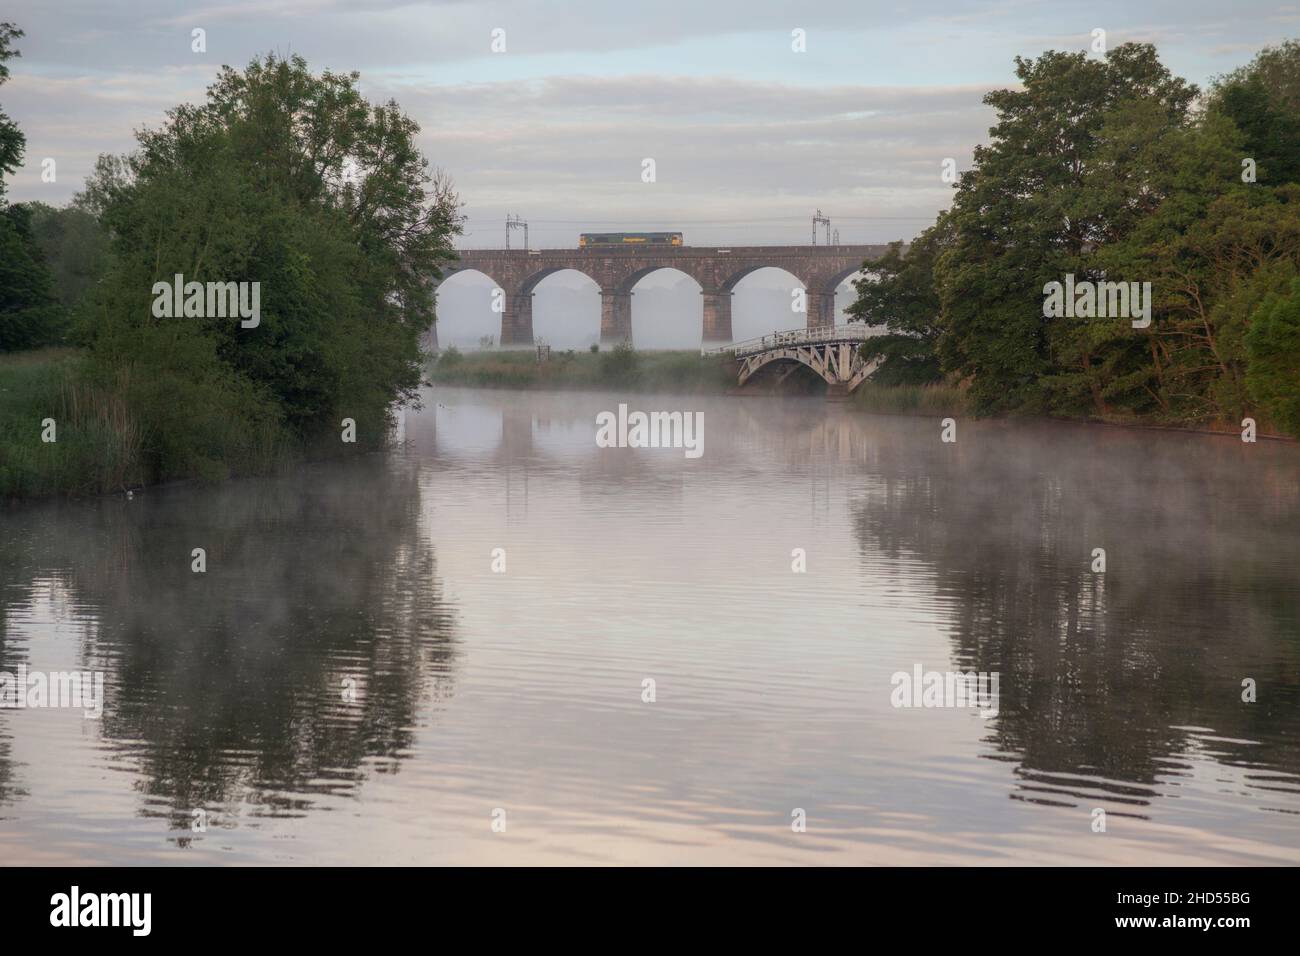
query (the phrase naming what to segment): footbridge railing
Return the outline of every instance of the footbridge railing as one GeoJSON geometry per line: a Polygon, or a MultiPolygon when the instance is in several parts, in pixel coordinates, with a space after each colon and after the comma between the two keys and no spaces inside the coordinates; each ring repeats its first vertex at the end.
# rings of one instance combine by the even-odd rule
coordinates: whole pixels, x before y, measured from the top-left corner
{"type": "Polygon", "coordinates": [[[851,323],[846,325],[802,328],[772,333],[764,336],[705,350],[704,355],[734,354],[738,359],[773,350],[809,345],[817,345],[841,343],[859,343],[879,335],[879,331],[861,323],[851,323]]]}

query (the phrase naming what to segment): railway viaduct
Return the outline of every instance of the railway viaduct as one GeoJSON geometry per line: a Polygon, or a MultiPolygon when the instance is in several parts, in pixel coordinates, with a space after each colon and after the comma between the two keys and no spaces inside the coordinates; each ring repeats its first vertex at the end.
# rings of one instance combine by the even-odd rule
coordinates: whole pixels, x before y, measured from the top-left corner
{"type": "MultiPolygon", "coordinates": [[[[549,275],[564,270],[577,270],[597,282],[601,298],[601,343],[610,345],[632,341],[631,299],[635,285],[650,272],[673,268],[694,278],[703,294],[703,343],[710,347],[732,342],[732,296],[738,281],[760,268],[775,267],[787,271],[802,283],[806,291],[806,327],[810,329],[834,326],[835,287],[861,269],[865,260],[884,254],[884,245],[836,246],[667,247],[650,249],[645,247],[524,250],[486,249],[459,251],[459,259],[443,269],[443,279],[460,272],[475,270],[487,276],[498,288],[493,307],[501,312],[499,342],[503,347],[533,344],[532,299],[536,286],[549,275]]],[[[436,328],[431,331],[431,342],[436,348],[436,328]]]]}

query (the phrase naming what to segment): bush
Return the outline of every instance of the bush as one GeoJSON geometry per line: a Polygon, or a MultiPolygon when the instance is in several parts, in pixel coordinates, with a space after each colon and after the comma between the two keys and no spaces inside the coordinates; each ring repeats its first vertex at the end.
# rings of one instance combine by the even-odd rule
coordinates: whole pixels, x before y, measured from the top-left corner
{"type": "Polygon", "coordinates": [[[603,381],[610,385],[627,386],[636,384],[639,378],[639,357],[630,342],[621,342],[610,352],[603,357],[601,365],[601,376],[603,381]]]}

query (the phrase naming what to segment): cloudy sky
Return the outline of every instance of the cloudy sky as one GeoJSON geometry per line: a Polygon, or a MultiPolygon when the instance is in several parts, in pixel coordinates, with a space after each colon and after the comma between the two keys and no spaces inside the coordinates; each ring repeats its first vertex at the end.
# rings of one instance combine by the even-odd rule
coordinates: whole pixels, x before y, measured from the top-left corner
{"type": "MultiPolygon", "coordinates": [[[[465,247],[501,246],[507,212],[525,217],[533,246],[571,246],[582,229],[676,229],[696,245],[809,242],[813,210],[826,212],[843,243],[913,237],[950,199],[938,173],[945,156],[964,168],[992,121],[982,93],[1013,82],[1013,57],[1087,48],[1097,27],[1111,46],[1131,39],[1154,42],[1169,68],[1199,85],[1248,61],[1259,48],[1300,35],[1300,4],[1259,2],[985,2],[873,3],[868,0],[653,0],[449,0],[417,4],[382,0],[214,0],[210,3],[127,0],[6,0],[0,16],[27,31],[0,102],[28,136],[26,164],[9,182],[11,198],[61,204],[76,192],[98,153],[129,151],[135,129],[159,125],[168,106],[199,98],[221,64],[242,65],[263,51],[302,54],[314,69],[359,70],[367,97],[397,100],[421,125],[425,154],[453,178],[466,206],[465,247]],[[57,161],[57,182],[41,182],[41,160],[57,161]],[[195,28],[206,31],[206,53],[191,51],[195,28]],[[641,181],[645,158],[655,160],[656,182],[641,181]],[[795,29],[804,31],[806,52],[793,50],[795,29]],[[504,31],[505,52],[491,50],[497,30],[504,31]]],[[[675,273],[657,273],[644,281],[643,298],[680,303],[681,321],[633,321],[638,343],[664,345],[698,336],[698,289],[675,273]]],[[[735,300],[737,337],[788,326],[788,276],[761,272],[748,279],[735,300]]],[[[535,303],[537,330],[559,346],[591,340],[588,328],[570,337],[557,296],[587,290],[582,280],[562,273],[542,285],[535,303]]],[[[452,280],[443,291],[444,340],[464,339],[481,328],[458,313],[481,292],[468,276],[452,280]]]]}

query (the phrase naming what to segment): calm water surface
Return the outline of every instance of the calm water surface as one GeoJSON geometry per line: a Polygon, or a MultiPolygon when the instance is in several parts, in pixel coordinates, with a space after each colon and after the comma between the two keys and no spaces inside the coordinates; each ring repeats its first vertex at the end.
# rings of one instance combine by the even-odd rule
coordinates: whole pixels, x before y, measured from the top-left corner
{"type": "Polygon", "coordinates": [[[436,388],[405,420],[400,449],[354,462],[314,464],[282,478],[156,489],[125,498],[29,505],[0,512],[0,669],[102,670],[108,699],[98,722],[72,710],[0,710],[0,861],[7,863],[1300,863],[1300,447],[1173,434],[1059,425],[961,421],[957,444],[941,444],[937,419],[867,416],[815,400],[546,395],[436,388]],[[624,400],[635,408],[704,410],[704,457],[688,461],[680,451],[597,449],[594,416],[624,400]],[[1000,713],[891,707],[891,674],[915,668],[999,672],[1000,713]],[[191,573],[192,548],[207,549],[207,573],[191,573]],[[792,809],[807,811],[807,833],[791,832],[792,809]],[[1242,703],[1242,679],[1256,681],[1258,702],[1242,703]],[[1089,569],[1096,547],[1106,548],[1106,574],[1089,569]],[[806,551],[807,573],[791,572],[794,548],[806,551]],[[1093,809],[1107,811],[1107,832],[1092,832],[1093,809]],[[207,832],[191,829],[196,808],[207,811],[207,832]],[[495,548],[505,549],[506,573],[492,572],[495,548]],[[644,679],[656,681],[656,702],[642,702],[644,679]],[[492,832],[494,809],[505,810],[506,832],[492,832]]]}

